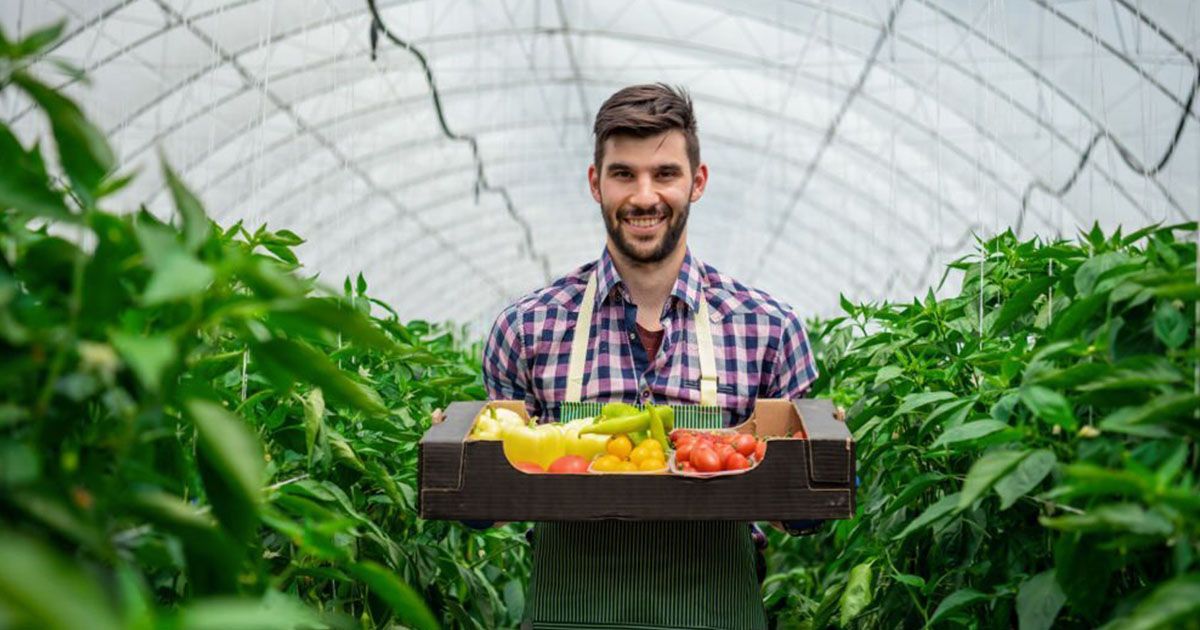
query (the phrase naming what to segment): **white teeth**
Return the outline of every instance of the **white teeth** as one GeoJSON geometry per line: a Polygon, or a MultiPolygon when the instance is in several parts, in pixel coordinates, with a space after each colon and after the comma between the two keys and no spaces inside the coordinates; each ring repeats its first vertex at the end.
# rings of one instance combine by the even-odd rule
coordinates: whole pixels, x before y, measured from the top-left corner
{"type": "Polygon", "coordinates": [[[651,227],[657,224],[663,220],[659,218],[637,218],[633,219],[627,219],[628,223],[636,227],[651,227]]]}

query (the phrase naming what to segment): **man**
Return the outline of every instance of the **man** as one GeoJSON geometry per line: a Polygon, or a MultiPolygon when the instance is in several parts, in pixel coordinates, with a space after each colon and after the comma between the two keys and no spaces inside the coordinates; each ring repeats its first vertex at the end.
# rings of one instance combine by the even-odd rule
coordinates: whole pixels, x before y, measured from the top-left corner
{"type": "MultiPolygon", "coordinates": [[[[601,257],[507,307],[496,321],[484,353],[484,380],[492,399],[524,399],[531,414],[554,421],[564,402],[584,400],[718,405],[733,424],[748,417],[757,397],[794,398],[803,396],[818,375],[802,322],[791,310],[760,291],[745,287],[695,258],[687,246],[687,225],[691,204],[701,199],[708,181],[708,167],[702,161],[690,98],[682,91],[660,84],[626,87],[610,97],[595,116],[595,159],[588,169],[590,189],[601,210],[608,236],[601,257]]],[[[740,523],[698,522],[657,523],[604,521],[587,523],[543,523],[535,527],[527,626],[542,628],[765,628],[751,529],[740,523]]]]}

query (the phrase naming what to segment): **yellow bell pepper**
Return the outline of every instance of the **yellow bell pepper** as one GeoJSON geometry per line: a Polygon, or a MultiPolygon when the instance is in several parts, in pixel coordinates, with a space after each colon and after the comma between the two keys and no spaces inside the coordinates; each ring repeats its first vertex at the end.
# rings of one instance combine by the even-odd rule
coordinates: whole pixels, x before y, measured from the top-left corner
{"type": "Polygon", "coordinates": [[[506,427],[502,432],[502,444],[505,455],[511,463],[534,462],[546,469],[553,461],[566,454],[565,445],[565,437],[561,427],[556,424],[545,424],[537,425],[532,423],[528,425],[506,427]]]}

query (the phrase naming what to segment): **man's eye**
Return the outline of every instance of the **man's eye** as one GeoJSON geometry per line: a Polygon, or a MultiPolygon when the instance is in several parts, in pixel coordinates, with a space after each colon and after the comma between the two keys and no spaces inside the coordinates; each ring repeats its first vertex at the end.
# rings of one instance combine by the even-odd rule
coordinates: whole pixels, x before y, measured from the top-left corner
{"type": "Polygon", "coordinates": [[[631,177],[631,173],[624,171],[613,172],[613,177],[625,179],[631,177]]]}

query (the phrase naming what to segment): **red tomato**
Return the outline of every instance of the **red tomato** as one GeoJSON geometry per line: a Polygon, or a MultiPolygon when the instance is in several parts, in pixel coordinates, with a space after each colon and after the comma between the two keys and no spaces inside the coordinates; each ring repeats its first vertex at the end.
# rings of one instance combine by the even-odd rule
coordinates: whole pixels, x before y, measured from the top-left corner
{"type": "Polygon", "coordinates": [[[737,452],[732,452],[724,461],[724,470],[740,470],[747,469],[751,467],[750,461],[743,455],[737,452]]]}
{"type": "Polygon", "coordinates": [[[737,435],[733,443],[735,450],[743,456],[748,457],[754,454],[757,442],[753,435],[743,433],[737,435]]]}
{"type": "Polygon", "coordinates": [[[690,461],[690,456],[695,444],[695,440],[690,440],[676,446],[676,461],[677,465],[690,461]]]}
{"type": "Polygon", "coordinates": [[[682,471],[687,472],[694,472],[695,470],[693,466],[692,466],[690,462],[685,462],[682,466],[682,471]]]}
{"type": "Polygon", "coordinates": [[[554,460],[547,471],[551,473],[563,473],[572,474],[585,473],[588,471],[589,463],[585,458],[577,455],[567,455],[554,460]]]}
{"type": "Polygon", "coordinates": [[[678,449],[686,445],[690,445],[696,441],[695,436],[685,434],[671,440],[672,444],[678,449]]]}
{"type": "Polygon", "coordinates": [[[706,447],[694,448],[690,456],[690,462],[698,472],[716,472],[720,470],[722,463],[717,454],[713,449],[706,447]]]}
{"type": "Polygon", "coordinates": [[[757,461],[761,461],[765,455],[766,445],[767,447],[767,443],[764,439],[763,441],[758,441],[756,445],[755,450],[754,456],[757,461]]]}
{"type": "Polygon", "coordinates": [[[735,448],[728,444],[723,443],[717,445],[714,449],[721,462],[724,462],[730,454],[737,452],[735,448]]]}
{"type": "Polygon", "coordinates": [[[524,461],[512,464],[513,466],[524,473],[535,474],[540,474],[546,472],[540,465],[534,462],[524,461]]]}
{"type": "Polygon", "coordinates": [[[683,429],[675,429],[670,433],[669,437],[672,442],[677,442],[684,438],[691,439],[695,437],[690,431],[683,429]]]}

